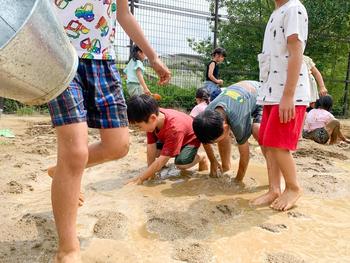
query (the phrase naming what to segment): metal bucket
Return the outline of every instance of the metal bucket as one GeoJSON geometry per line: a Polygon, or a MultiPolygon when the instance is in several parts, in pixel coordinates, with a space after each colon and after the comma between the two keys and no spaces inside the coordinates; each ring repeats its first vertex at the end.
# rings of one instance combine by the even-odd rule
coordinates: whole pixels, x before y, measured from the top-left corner
{"type": "Polygon", "coordinates": [[[64,31],[63,27],[57,19],[52,6],[51,0],[0,0],[0,97],[11,98],[26,104],[42,104],[54,98],[64,91],[75,75],[78,64],[78,57],[74,49],[64,31]]]}

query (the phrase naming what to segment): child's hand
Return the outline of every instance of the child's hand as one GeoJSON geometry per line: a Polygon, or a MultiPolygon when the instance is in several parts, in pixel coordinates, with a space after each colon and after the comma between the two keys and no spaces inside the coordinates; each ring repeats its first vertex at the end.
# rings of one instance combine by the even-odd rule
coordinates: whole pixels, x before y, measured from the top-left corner
{"type": "Polygon", "coordinates": [[[142,178],[143,177],[138,176],[136,177],[135,177],[125,182],[127,183],[125,183],[126,185],[131,184],[142,185],[144,181],[142,178]]]}
{"type": "Polygon", "coordinates": [[[223,85],[223,80],[221,79],[219,79],[217,84],[219,85],[223,85]]]}
{"type": "Polygon", "coordinates": [[[210,172],[209,176],[214,178],[218,178],[220,174],[221,173],[223,172],[222,167],[219,162],[215,161],[216,162],[211,162],[210,167],[210,172]]]}
{"type": "Polygon", "coordinates": [[[171,79],[171,75],[170,70],[166,67],[168,66],[164,65],[162,61],[158,58],[154,59],[156,60],[150,61],[150,64],[152,68],[153,68],[159,77],[158,85],[163,85],[167,84],[170,80],[171,79]]]}
{"type": "Polygon", "coordinates": [[[279,105],[279,113],[280,123],[287,123],[293,119],[295,118],[295,108],[294,104],[293,97],[286,96],[282,96],[282,98],[279,105]]]}
{"type": "Polygon", "coordinates": [[[146,88],[145,90],[144,88],[144,93],[147,95],[152,95],[152,94],[148,88],[146,88]]]}
{"type": "Polygon", "coordinates": [[[319,94],[321,96],[326,96],[328,92],[328,90],[324,87],[320,87],[319,94]]]}

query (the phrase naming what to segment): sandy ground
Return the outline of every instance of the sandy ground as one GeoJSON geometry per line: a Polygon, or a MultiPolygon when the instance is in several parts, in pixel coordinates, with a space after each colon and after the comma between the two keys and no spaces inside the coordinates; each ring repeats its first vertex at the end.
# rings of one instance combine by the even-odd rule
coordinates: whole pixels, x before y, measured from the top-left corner
{"type": "MultiPolygon", "coordinates": [[[[266,207],[252,208],[248,204],[251,199],[267,190],[266,172],[259,147],[255,141],[251,141],[251,162],[242,186],[230,184],[227,179],[209,179],[206,174],[193,171],[182,175],[171,165],[160,174],[167,180],[157,180],[141,186],[123,184],[127,179],[137,175],[145,167],[146,157],[145,138],[143,134],[132,132],[130,152],[126,158],[87,169],[82,186],[86,199],[85,205],[79,209],[77,226],[82,248],[83,262],[92,263],[187,262],[191,263],[258,262],[282,263],[311,262],[350,262],[350,161],[350,149],[348,145],[324,146],[303,139],[295,156],[300,180],[304,189],[304,195],[293,209],[287,212],[276,212],[266,207]]],[[[55,135],[48,117],[20,117],[3,115],[0,121],[0,129],[9,128],[17,135],[12,139],[0,137],[0,262],[49,262],[56,248],[57,241],[50,201],[50,179],[46,174],[46,168],[55,163],[56,144],[55,135]]],[[[350,136],[350,121],[343,121],[346,135],[350,136]]],[[[232,158],[236,169],[238,154],[235,146],[232,158]]],[[[97,140],[98,134],[91,130],[90,142],[97,140]]]]}

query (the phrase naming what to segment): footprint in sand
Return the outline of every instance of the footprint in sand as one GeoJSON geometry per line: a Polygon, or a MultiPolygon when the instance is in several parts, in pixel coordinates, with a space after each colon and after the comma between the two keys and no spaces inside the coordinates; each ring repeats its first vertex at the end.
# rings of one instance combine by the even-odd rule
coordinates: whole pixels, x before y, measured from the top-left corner
{"type": "Polygon", "coordinates": [[[150,210],[149,219],[146,224],[146,228],[149,232],[157,234],[161,240],[174,240],[187,238],[200,239],[208,237],[212,232],[216,224],[217,225],[226,224],[235,220],[242,214],[241,209],[237,208],[237,204],[234,200],[230,200],[218,202],[211,202],[207,200],[201,200],[194,203],[185,211],[168,211],[160,205],[158,210],[150,210]]]}
{"type": "Polygon", "coordinates": [[[287,214],[289,218],[296,218],[301,219],[301,218],[305,219],[309,218],[308,216],[302,213],[294,211],[289,211],[287,214]]]}
{"type": "Polygon", "coordinates": [[[281,253],[268,254],[266,259],[265,262],[270,263],[306,263],[306,261],[296,256],[285,253],[279,252],[281,253]]]}
{"type": "Polygon", "coordinates": [[[12,194],[22,194],[23,192],[23,185],[14,180],[12,181],[11,181],[7,183],[7,188],[6,186],[5,192],[12,194]]]}
{"type": "Polygon", "coordinates": [[[284,230],[288,229],[288,227],[286,225],[282,224],[277,224],[263,223],[265,224],[260,224],[259,227],[267,231],[275,233],[279,233],[284,230]]]}
{"type": "Polygon", "coordinates": [[[341,179],[328,174],[314,174],[313,176],[306,178],[301,178],[301,183],[305,193],[316,195],[321,197],[325,197],[332,198],[343,196],[349,194],[350,184],[341,179]]]}
{"type": "Polygon", "coordinates": [[[188,237],[199,239],[205,238],[210,232],[209,224],[208,220],[199,217],[199,218],[190,217],[188,214],[179,212],[166,212],[158,216],[151,217],[147,222],[146,225],[147,230],[152,233],[158,233],[160,240],[171,240],[184,239],[188,237]]]}
{"type": "Polygon", "coordinates": [[[0,228],[0,234],[1,238],[0,247],[0,262],[49,262],[56,250],[57,241],[57,237],[55,229],[54,221],[43,215],[30,214],[26,214],[13,225],[7,225],[4,227],[0,228]]]}
{"type": "Polygon", "coordinates": [[[174,252],[172,256],[173,259],[185,262],[192,263],[214,263],[215,261],[213,254],[210,249],[210,248],[199,243],[191,243],[187,244],[181,244],[176,246],[174,252]]]}
{"type": "Polygon", "coordinates": [[[95,235],[100,238],[107,239],[112,239],[117,240],[124,239],[127,233],[127,224],[128,220],[126,216],[124,214],[117,212],[104,211],[100,211],[95,214],[95,215],[98,219],[93,229],[95,235]]]}

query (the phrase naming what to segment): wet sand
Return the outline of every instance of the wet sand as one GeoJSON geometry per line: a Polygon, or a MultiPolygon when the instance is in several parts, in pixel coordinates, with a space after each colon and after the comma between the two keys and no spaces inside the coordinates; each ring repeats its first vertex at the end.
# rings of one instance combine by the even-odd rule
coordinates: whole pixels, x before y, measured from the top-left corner
{"type": "MultiPolygon", "coordinates": [[[[198,173],[194,170],[182,175],[171,165],[161,173],[163,180],[156,180],[141,186],[123,184],[127,179],[137,175],[145,166],[146,158],[145,135],[132,131],[130,152],[126,158],[87,169],[83,179],[82,189],[85,195],[85,205],[79,209],[77,226],[82,248],[83,262],[92,263],[102,262],[149,263],[179,262],[202,263],[269,262],[273,263],[318,262],[350,262],[350,149],[349,145],[324,146],[305,140],[301,141],[295,156],[300,180],[305,193],[292,210],[285,212],[276,212],[266,207],[255,208],[249,207],[249,200],[267,191],[267,181],[264,163],[257,143],[251,139],[251,162],[243,185],[230,184],[227,179],[211,179],[204,173],[198,173]]],[[[46,174],[46,168],[55,163],[56,139],[48,117],[20,117],[3,115],[0,121],[0,129],[9,128],[17,135],[12,139],[0,137],[0,262],[49,262],[56,248],[57,241],[50,201],[50,179],[46,174]]],[[[345,134],[350,136],[350,120],[343,121],[345,134]]],[[[98,133],[91,131],[89,135],[90,143],[98,139],[98,133]]],[[[238,151],[233,147],[234,168],[237,167],[238,151]]]]}

